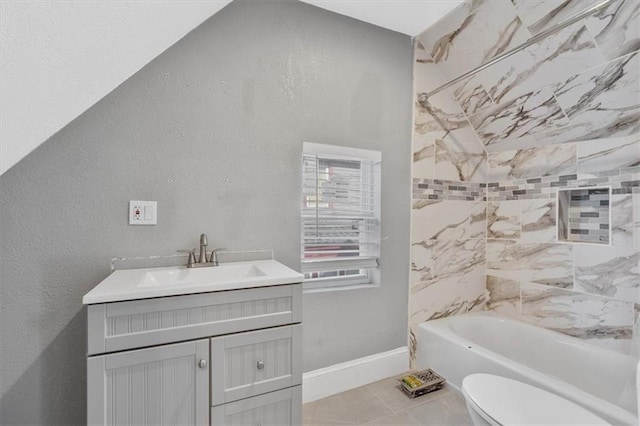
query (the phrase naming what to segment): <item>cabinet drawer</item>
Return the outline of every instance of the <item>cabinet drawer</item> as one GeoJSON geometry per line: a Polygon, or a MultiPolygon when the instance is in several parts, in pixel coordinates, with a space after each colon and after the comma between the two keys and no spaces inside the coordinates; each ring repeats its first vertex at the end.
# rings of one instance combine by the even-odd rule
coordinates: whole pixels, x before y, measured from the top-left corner
{"type": "Polygon", "coordinates": [[[211,402],[214,406],[301,384],[302,377],[301,366],[301,325],[294,325],[219,337],[211,339],[211,402]]]}
{"type": "Polygon", "coordinates": [[[302,424],[301,413],[301,385],[222,405],[211,407],[211,425],[216,426],[285,426],[302,424]]]}
{"type": "Polygon", "coordinates": [[[225,334],[301,322],[301,317],[302,284],[287,285],[228,291],[215,292],[91,305],[88,306],[88,354],[91,355],[225,334]]]}

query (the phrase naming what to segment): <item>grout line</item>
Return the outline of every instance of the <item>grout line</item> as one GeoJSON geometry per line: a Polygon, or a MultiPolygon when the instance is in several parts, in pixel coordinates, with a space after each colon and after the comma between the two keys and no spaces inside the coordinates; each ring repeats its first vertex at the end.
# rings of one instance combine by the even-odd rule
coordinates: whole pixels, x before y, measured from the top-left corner
{"type": "MultiPolygon", "coordinates": [[[[374,392],[369,389],[368,392],[369,392],[380,402],[390,411],[390,414],[387,414],[376,419],[375,420],[388,416],[388,415],[395,414],[396,412],[393,408],[388,405],[383,399],[374,392]]],[[[367,423],[371,423],[371,420],[370,422],[367,423]]]]}

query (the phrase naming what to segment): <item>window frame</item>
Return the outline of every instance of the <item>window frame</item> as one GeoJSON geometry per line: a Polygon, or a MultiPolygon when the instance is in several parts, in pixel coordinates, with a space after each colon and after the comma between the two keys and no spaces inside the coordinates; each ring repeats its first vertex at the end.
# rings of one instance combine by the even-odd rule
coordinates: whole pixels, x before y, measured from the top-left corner
{"type": "MultiPolygon", "coordinates": [[[[302,159],[302,185],[300,201],[301,235],[301,271],[306,275],[312,272],[359,270],[359,274],[325,277],[310,278],[304,277],[304,290],[323,291],[379,286],[379,261],[381,250],[381,173],[382,155],[380,151],[308,142],[303,142],[302,159]],[[367,210],[360,210],[356,216],[360,216],[365,220],[370,220],[369,225],[374,224],[373,233],[373,238],[366,240],[373,248],[373,255],[361,256],[355,256],[351,259],[338,260],[334,258],[312,261],[304,259],[305,247],[305,220],[309,218],[307,211],[305,216],[304,191],[306,173],[305,158],[309,156],[314,156],[328,161],[333,160],[358,161],[362,163],[367,162],[371,168],[368,172],[366,184],[373,186],[372,197],[368,201],[373,203],[371,210],[372,216],[365,217],[362,213],[367,210]],[[314,264],[321,267],[317,269],[311,268],[314,264]]],[[[316,177],[315,187],[319,194],[318,181],[316,177]]],[[[359,251],[362,243],[359,239],[358,243],[359,251]]],[[[325,215],[324,219],[329,219],[331,215],[325,215]]],[[[315,208],[318,213],[319,207],[317,203],[315,208]]]]}

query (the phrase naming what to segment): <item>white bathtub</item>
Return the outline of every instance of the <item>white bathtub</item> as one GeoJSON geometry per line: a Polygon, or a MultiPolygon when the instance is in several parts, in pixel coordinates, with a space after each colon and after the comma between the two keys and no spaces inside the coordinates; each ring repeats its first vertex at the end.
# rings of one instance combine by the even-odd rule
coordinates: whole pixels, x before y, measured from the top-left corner
{"type": "Polygon", "coordinates": [[[462,315],[426,322],[419,325],[416,364],[417,369],[431,368],[446,378],[449,384],[459,389],[464,377],[473,373],[490,373],[522,381],[553,392],[577,403],[615,425],[638,425],[636,391],[636,358],[601,348],[572,337],[514,320],[504,318],[490,312],[481,312],[462,315]]]}

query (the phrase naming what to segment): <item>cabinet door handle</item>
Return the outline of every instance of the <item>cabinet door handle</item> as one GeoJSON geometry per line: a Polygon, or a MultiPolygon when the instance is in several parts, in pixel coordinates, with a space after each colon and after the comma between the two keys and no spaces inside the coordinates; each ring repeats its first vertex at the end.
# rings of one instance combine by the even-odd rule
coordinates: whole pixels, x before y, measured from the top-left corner
{"type": "Polygon", "coordinates": [[[208,363],[206,359],[201,359],[200,361],[199,359],[198,366],[200,368],[206,368],[208,363]]]}
{"type": "Polygon", "coordinates": [[[258,361],[256,365],[256,366],[258,370],[262,370],[264,367],[264,362],[262,361],[258,361]]]}

